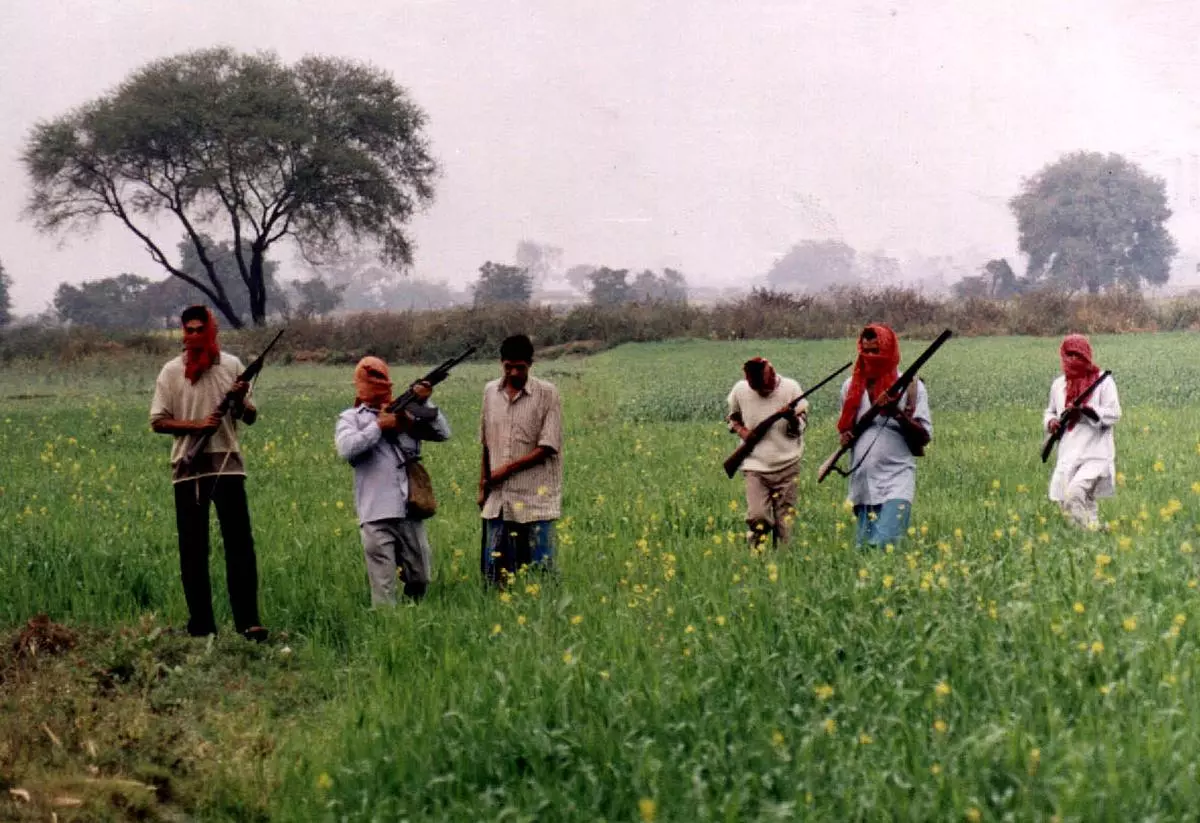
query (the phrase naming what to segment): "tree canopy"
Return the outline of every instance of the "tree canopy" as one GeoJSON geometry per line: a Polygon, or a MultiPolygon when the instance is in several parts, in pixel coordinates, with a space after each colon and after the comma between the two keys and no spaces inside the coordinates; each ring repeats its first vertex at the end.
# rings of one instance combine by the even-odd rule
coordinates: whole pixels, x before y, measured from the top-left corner
{"type": "Polygon", "coordinates": [[[767,282],[770,288],[789,291],[816,292],[830,287],[850,285],[857,281],[856,254],[853,248],[838,240],[806,240],[795,245],[775,263],[767,274],[767,282]]]}
{"type": "Polygon", "coordinates": [[[437,167],[423,132],[427,118],[389,74],[368,65],[329,57],[307,57],[289,66],[270,53],[243,55],[227,48],[214,48],[161,59],[134,72],[114,90],[32,130],[22,158],[33,189],[26,211],[40,230],[52,233],[93,226],[100,218],[114,218],[139,238],[158,265],[200,291],[237,328],[243,324],[200,239],[206,230],[229,240],[254,322],[263,324],[268,310],[264,255],[274,243],[290,236],[310,259],[338,256],[348,241],[375,241],[386,263],[408,266],[414,250],[405,229],[412,216],[432,200],[437,167]],[[181,225],[194,248],[204,276],[182,270],[154,235],[153,224],[166,216],[181,225]]]}
{"type": "Polygon", "coordinates": [[[1023,183],[1021,191],[1008,203],[1018,223],[1020,250],[1029,257],[1026,280],[1075,290],[1086,289],[1090,294],[1115,285],[1138,288],[1143,284],[1162,284],[1168,280],[1171,260],[1176,254],[1176,245],[1165,224],[1171,213],[1168,207],[1164,180],[1149,175],[1120,155],[1076,151],[1045,167],[1023,183]]]}
{"type": "Polygon", "coordinates": [[[505,303],[528,304],[532,298],[533,286],[533,277],[525,268],[488,261],[480,267],[480,274],[474,289],[474,305],[482,306],[505,303]]]}

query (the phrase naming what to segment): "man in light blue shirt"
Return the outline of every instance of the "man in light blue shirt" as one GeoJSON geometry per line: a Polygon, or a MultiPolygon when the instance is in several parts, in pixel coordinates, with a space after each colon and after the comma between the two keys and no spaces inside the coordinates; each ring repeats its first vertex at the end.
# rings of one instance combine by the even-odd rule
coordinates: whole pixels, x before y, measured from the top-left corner
{"type": "Polygon", "coordinates": [[[407,413],[396,415],[385,410],[391,401],[392,385],[385,362],[376,357],[363,358],[355,369],[356,405],[340,413],[335,430],[336,452],[354,468],[355,499],[373,606],[395,604],[397,568],[402,576],[404,595],[418,601],[427,591],[431,569],[431,550],[423,521],[409,516],[409,465],[421,459],[421,441],[446,441],[452,432],[443,413],[428,401],[433,388],[425,383],[414,384],[413,391],[425,408],[436,413],[420,421],[407,413]]]}

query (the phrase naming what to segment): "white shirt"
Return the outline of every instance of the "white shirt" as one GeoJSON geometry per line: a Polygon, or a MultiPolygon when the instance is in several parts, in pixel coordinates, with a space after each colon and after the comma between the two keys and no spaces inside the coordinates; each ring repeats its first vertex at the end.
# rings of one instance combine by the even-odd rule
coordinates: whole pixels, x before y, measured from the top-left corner
{"type": "MultiPolygon", "coordinates": [[[[881,505],[892,499],[913,502],[915,495],[916,459],[903,436],[899,422],[881,413],[858,439],[851,451],[851,466],[858,466],[849,479],[848,497],[854,505],[881,505]]],[[[933,432],[928,397],[924,383],[917,379],[916,403],[912,417],[932,437],[933,432]]],[[[872,406],[868,391],[863,391],[856,420],[862,417],[872,406]]],[[[851,380],[847,379],[842,387],[841,396],[844,404],[851,380]]],[[[900,406],[905,409],[908,400],[907,390],[900,406]]]]}
{"type": "MultiPolygon", "coordinates": [[[[1049,499],[1060,503],[1064,498],[1067,487],[1072,483],[1098,481],[1094,491],[1095,497],[1109,497],[1114,493],[1115,463],[1115,444],[1113,426],[1122,417],[1117,388],[1111,375],[1092,392],[1085,404],[1096,412],[1098,420],[1093,422],[1088,416],[1081,416],[1073,429],[1065,432],[1057,447],[1057,462],[1049,485],[1049,499]]],[[[1044,429],[1066,409],[1066,377],[1061,375],[1053,381],[1043,420],[1044,429]]]]}
{"type": "MultiPolygon", "coordinates": [[[[797,381],[780,376],[773,391],[765,397],[750,387],[745,379],[735,384],[727,399],[730,415],[740,414],[744,426],[752,430],[761,422],[776,412],[779,408],[801,396],[803,392],[797,381]]],[[[775,423],[742,464],[742,471],[769,473],[781,471],[797,464],[803,453],[804,443],[803,439],[804,421],[801,417],[800,437],[789,437],[787,430],[787,421],[782,419],[775,423]]],[[[808,410],[808,400],[802,400],[796,407],[797,414],[808,410]]]]}

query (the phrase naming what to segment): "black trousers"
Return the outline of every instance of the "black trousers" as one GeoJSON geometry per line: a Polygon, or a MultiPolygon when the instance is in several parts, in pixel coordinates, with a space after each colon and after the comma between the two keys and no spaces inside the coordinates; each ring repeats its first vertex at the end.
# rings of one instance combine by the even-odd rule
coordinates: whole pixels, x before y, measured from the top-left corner
{"type": "Polygon", "coordinates": [[[209,503],[215,504],[223,540],[228,591],[236,630],[242,632],[260,624],[257,599],[258,578],[244,476],[203,477],[174,484],[174,491],[182,583],[189,612],[188,631],[193,637],[215,633],[209,565],[209,503]]]}

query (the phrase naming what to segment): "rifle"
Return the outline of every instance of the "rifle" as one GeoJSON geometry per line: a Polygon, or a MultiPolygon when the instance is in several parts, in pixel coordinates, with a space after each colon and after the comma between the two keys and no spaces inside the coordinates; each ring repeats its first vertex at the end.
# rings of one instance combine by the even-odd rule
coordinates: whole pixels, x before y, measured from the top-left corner
{"type": "Polygon", "coordinates": [[[1048,435],[1043,444],[1041,455],[1041,460],[1044,464],[1053,450],[1056,443],[1060,441],[1066,432],[1066,418],[1074,410],[1080,408],[1098,386],[1113,373],[1107,369],[1081,393],[1058,417],[1059,426],[1055,433],[1048,435]]]}
{"type": "MultiPolygon", "coordinates": [[[[735,451],[724,461],[723,466],[728,477],[732,478],[744,461],[767,434],[774,424],[785,416],[784,412],[776,411],[759,423],[751,430],[749,435],[735,451]]],[[[788,404],[788,409],[793,410],[803,400],[852,366],[854,362],[850,362],[841,367],[810,388],[788,404]]]]}
{"type": "MultiPolygon", "coordinates": [[[[835,468],[840,474],[847,474],[836,467],[838,460],[845,454],[851,451],[856,442],[873,424],[883,407],[874,401],[868,410],[854,425],[850,442],[838,448],[821,466],[818,473],[818,483],[822,482],[835,468]]],[[[918,371],[954,333],[947,328],[898,378],[886,392],[889,397],[901,397],[906,388],[915,378],[918,371]]]]}
{"type": "Polygon", "coordinates": [[[420,422],[431,422],[436,415],[435,411],[415,406],[418,397],[412,388],[419,383],[427,383],[432,387],[444,381],[449,375],[451,370],[466,359],[477,350],[475,346],[469,346],[464,352],[447,360],[413,383],[406,391],[396,398],[385,408],[386,412],[397,415],[407,412],[416,420],[420,422]]]}
{"type": "MultiPolygon", "coordinates": [[[[279,331],[256,359],[252,361],[236,379],[235,382],[249,382],[255,379],[263,367],[265,358],[286,330],[285,328],[279,331]]],[[[181,463],[185,469],[189,468],[204,448],[213,432],[207,432],[196,436],[182,459],[181,463]]],[[[214,413],[223,417],[229,410],[233,401],[231,392],[227,392],[220,402],[214,413]]]]}

